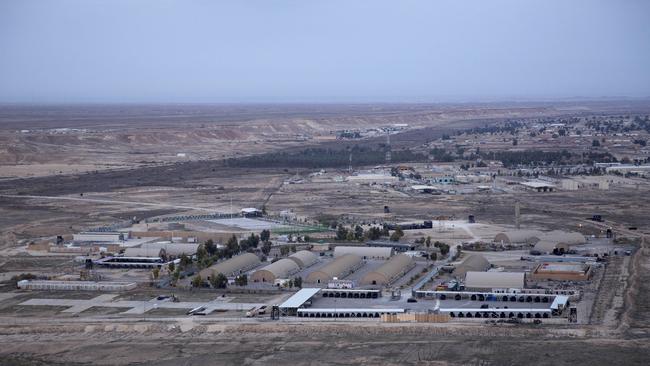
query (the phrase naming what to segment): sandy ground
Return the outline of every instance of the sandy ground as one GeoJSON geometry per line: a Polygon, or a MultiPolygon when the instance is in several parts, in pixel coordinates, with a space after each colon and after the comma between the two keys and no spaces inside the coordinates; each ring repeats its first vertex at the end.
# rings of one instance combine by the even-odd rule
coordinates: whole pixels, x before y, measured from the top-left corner
{"type": "MultiPolygon", "coordinates": [[[[347,107],[334,112],[326,108],[310,116],[301,108],[282,113],[263,107],[238,114],[231,110],[159,111],[85,111],[80,119],[63,118],[60,111],[42,112],[57,117],[25,116],[25,110],[0,109],[0,177],[48,174],[56,163],[75,166],[55,175],[0,182],[0,250],[0,271],[4,279],[19,272],[58,274],[78,272],[70,257],[34,256],[12,249],[32,238],[66,234],[125,219],[198,212],[265,205],[272,212],[290,208],[301,217],[317,218],[326,215],[350,221],[416,221],[444,215],[463,221],[472,213],[480,223],[474,226],[460,225],[451,231],[432,229],[408,233],[409,237],[425,236],[453,242],[490,239],[495,233],[492,225],[512,228],[514,200],[521,202],[522,227],[539,229],[602,230],[611,225],[619,235],[639,236],[647,224],[647,209],[650,205],[650,186],[618,185],[605,192],[596,190],[539,194],[527,192],[488,195],[416,196],[354,184],[325,182],[285,185],[283,181],[302,171],[279,169],[228,169],[219,162],[226,156],[322,143],[333,147],[330,131],[351,126],[372,126],[405,122],[415,127],[393,139],[396,146],[416,145],[446,130],[437,127],[461,119],[468,125],[483,124],[490,118],[557,115],[567,113],[550,106],[484,107],[441,110],[436,107],[411,106],[404,109],[347,107]],[[608,220],[603,225],[585,219],[597,212],[608,220]],[[187,121],[191,133],[178,133],[177,123],[187,121]],[[188,152],[186,159],[179,162],[176,152],[188,152]],[[88,174],[66,174],[92,167],[88,174]],[[626,230],[630,225],[640,226],[639,233],[626,230]],[[55,126],[80,130],[51,131],[55,126]],[[383,214],[383,205],[391,206],[391,214],[383,214]],[[35,163],[33,171],[23,168],[35,163]]],[[[23,296],[0,296],[0,364],[13,365],[153,364],[158,365],[317,365],[366,364],[377,365],[576,365],[581,364],[646,365],[650,355],[650,252],[646,243],[630,258],[611,264],[601,274],[606,285],[595,288],[597,299],[589,325],[487,326],[480,324],[278,323],[263,321],[248,322],[227,312],[203,319],[190,318],[178,313],[156,313],[149,317],[122,318],[106,308],[74,315],[61,315],[62,308],[50,306],[29,310],[16,304],[26,300],[23,296]]],[[[5,282],[0,293],[14,294],[5,282]]],[[[81,294],[79,298],[92,298],[95,294],[81,294]]]]}

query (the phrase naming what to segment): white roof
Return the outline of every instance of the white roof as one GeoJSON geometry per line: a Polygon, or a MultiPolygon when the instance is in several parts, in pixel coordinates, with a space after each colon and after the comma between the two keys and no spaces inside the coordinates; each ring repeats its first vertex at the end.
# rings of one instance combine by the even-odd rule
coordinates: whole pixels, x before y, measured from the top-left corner
{"type": "Polygon", "coordinates": [[[560,295],[556,296],[553,302],[550,307],[550,308],[554,310],[558,309],[559,306],[565,307],[569,299],[569,297],[564,295],[560,295]]]}
{"type": "Polygon", "coordinates": [[[479,312],[481,313],[486,312],[490,313],[501,312],[526,313],[531,313],[535,312],[542,313],[550,313],[552,310],[548,308],[510,308],[506,309],[502,308],[501,309],[491,308],[484,309],[478,308],[440,308],[439,311],[444,313],[455,312],[479,312]]]}
{"type": "Polygon", "coordinates": [[[317,288],[303,288],[296,293],[279,306],[281,308],[298,308],[315,295],[321,289],[317,288]]]}
{"type": "Polygon", "coordinates": [[[524,288],[524,284],[525,274],[522,272],[474,272],[470,271],[466,273],[465,284],[465,288],[517,288],[519,289],[524,288]]]}
{"type": "Polygon", "coordinates": [[[260,210],[256,208],[243,208],[242,207],[241,212],[247,213],[251,213],[260,212],[260,210]]]}
{"type": "Polygon", "coordinates": [[[551,183],[544,182],[538,181],[528,181],[530,182],[525,182],[521,183],[522,185],[533,188],[553,187],[555,187],[555,185],[551,183]]]}
{"type": "Polygon", "coordinates": [[[363,257],[386,258],[391,257],[393,251],[393,247],[377,247],[355,246],[336,246],[333,253],[334,257],[340,257],[347,254],[354,254],[363,257]]]}
{"type": "Polygon", "coordinates": [[[303,313],[316,313],[323,312],[334,313],[363,312],[370,313],[368,312],[379,313],[404,313],[405,311],[404,309],[386,308],[319,308],[311,308],[307,309],[298,309],[298,312],[303,313]]]}
{"type": "Polygon", "coordinates": [[[414,190],[438,190],[438,187],[429,185],[414,185],[410,187],[414,190]]]}

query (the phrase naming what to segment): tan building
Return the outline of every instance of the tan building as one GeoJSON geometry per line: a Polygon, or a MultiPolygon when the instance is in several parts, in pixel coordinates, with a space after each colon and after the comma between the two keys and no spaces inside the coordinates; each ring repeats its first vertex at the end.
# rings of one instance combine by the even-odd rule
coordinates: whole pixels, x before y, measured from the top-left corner
{"type": "Polygon", "coordinates": [[[379,247],[357,246],[336,246],[334,249],[334,257],[338,257],[349,254],[353,254],[358,256],[364,259],[387,259],[391,257],[393,253],[393,249],[390,247],[379,247]]]}
{"type": "Polygon", "coordinates": [[[465,279],[465,289],[468,291],[491,291],[494,289],[523,289],[525,286],[525,273],[521,272],[467,272],[465,279]]]}
{"type": "Polygon", "coordinates": [[[488,270],[491,266],[489,262],[481,255],[477,254],[473,254],[465,257],[459,264],[454,267],[453,273],[455,276],[460,278],[465,277],[466,273],[471,271],[478,272],[483,272],[488,270]]]}
{"type": "Polygon", "coordinates": [[[297,272],[301,269],[296,262],[288,258],[284,258],[270,264],[254,272],[251,277],[251,281],[256,282],[267,282],[273,284],[276,279],[284,279],[297,272]]]}
{"type": "Polygon", "coordinates": [[[495,243],[510,244],[533,244],[540,240],[539,238],[544,234],[540,231],[534,230],[513,230],[499,233],[495,236],[494,241],[495,243]]]}
{"type": "Polygon", "coordinates": [[[318,256],[310,251],[305,250],[301,250],[289,256],[288,259],[292,260],[302,269],[306,268],[314,264],[318,261],[318,256]]]}
{"type": "Polygon", "coordinates": [[[375,270],[368,273],[359,281],[359,285],[388,285],[411,270],[416,265],[412,257],[402,254],[393,257],[375,270]]]}
{"type": "Polygon", "coordinates": [[[221,273],[228,277],[233,277],[241,274],[258,266],[261,262],[257,255],[250,253],[246,253],[231,258],[213,265],[200,271],[199,274],[203,280],[209,280],[210,277],[215,274],[221,273]]]}
{"type": "Polygon", "coordinates": [[[326,283],[335,277],[339,279],[343,278],[362,266],[363,266],[363,261],[360,256],[352,254],[346,254],[337,258],[332,262],[313,272],[308,275],[305,282],[314,283],[326,283]]]}
{"type": "Polygon", "coordinates": [[[554,280],[557,281],[584,281],[590,279],[592,274],[592,269],[590,265],[585,263],[541,263],[534,269],[530,275],[531,280],[540,281],[554,280]]]}

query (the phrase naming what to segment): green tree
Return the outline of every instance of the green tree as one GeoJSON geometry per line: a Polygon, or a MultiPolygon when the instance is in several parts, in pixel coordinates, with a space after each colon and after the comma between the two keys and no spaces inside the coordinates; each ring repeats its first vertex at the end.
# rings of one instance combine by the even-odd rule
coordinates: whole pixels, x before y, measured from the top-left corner
{"type": "Polygon", "coordinates": [[[192,286],[196,288],[202,287],[201,286],[203,282],[203,280],[202,278],[199,273],[199,275],[196,275],[192,280],[192,286]]]}
{"type": "Polygon", "coordinates": [[[241,275],[236,277],[235,280],[235,284],[239,286],[246,286],[248,283],[248,279],[246,274],[241,274],[241,275]]]}
{"type": "Polygon", "coordinates": [[[354,238],[357,240],[362,241],[364,236],[364,232],[363,228],[359,225],[356,225],[354,231],[354,238]]]}
{"type": "Polygon", "coordinates": [[[404,235],[403,230],[398,226],[391,235],[390,238],[391,241],[398,242],[404,235]]]}
{"type": "Polygon", "coordinates": [[[226,249],[230,255],[232,255],[240,252],[240,248],[237,237],[233,234],[228,240],[226,244],[226,249]]]}
{"type": "Polygon", "coordinates": [[[280,247],[280,253],[282,256],[286,256],[289,253],[290,249],[288,246],[284,245],[280,247]]]}
{"type": "Polygon", "coordinates": [[[295,253],[297,252],[297,248],[296,245],[291,245],[290,248],[291,252],[295,253]]]}
{"type": "Polygon", "coordinates": [[[269,241],[265,241],[262,246],[261,250],[264,254],[265,255],[269,255],[269,254],[271,250],[271,242],[269,241]]]}
{"type": "Polygon", "coordinates": [[[252,232],[248,238],[248,241],[249,247],[256,248],[258,247],[260,241],[260,237],[257,235],[253,233],[252,232]]]}
{"type": "Polygon", "coordinates": [[[170,262],[168,265],[169,271],[170,273],[174,272],[176,267],[175,268],[175,264],[174,262],[170,262]]]}
{"type": "Polygon", "coordinates": [[[184,253],[183,253],[180,258],[180,262],[181,266],[186,267],[190,265],[191,265],[192,261],[191,257],[190,257],[184,253]]]}
{"type": "Polygon", "coordinates": [[[430,248],[431,244],[431,237],[429,236],[428,235],[425,241],[425,244],[427,248],[430,248]]]}
{"type": "Polygon", "coordinates": [[[295,287],[300,288],[302,288],[302,278],[300,277],[295,277],[293,281],[295,287]]]}
{"type": "Polygon", "coordinates": [[[217,249],[217,248],[212,239],[208,239],[204,244],[204,247],[207,253],[211,256],[215,254],[217,249]]]}
{"type": "Polygon", "coordinates": [[[222,289],[227,288],[228,283],[228,279],[223,273],[219,273],[213,272],[211,277],[210,278],[210,283],[213,288],[215,288],[222,289]]]}
{"type": "Polygon", "coordinates": [[[202,244],[198,246],[197,251],[197,259],[199,262],[201,261],[208,256],[207,250],[206,250],[204,245],[202,244]]]}
{"type": "Polygon", "coordinates": [[[270,240],[270,231],[265,229],[266,230],[262,230],[262,231],[260,234],[260,239],[262,242],[266,242],[270,240]]]}
{"type": "Polygon", "coordinates": [[[369,240],[378,240],[382,236],[382,232],[380,228],[376,227],[371,227],[366,233],[369,240]]]}
{"type": "Polygon", "coordinates": [[[341,224],[339,224],[336,233],[336,240],[346,240],[348,235],[348,230],[341,224]]]}
{"type": "Polygon", "coordinates": [[[152,276],[154,280],[158,279],[160,273],[160,269],[158,268],[154,268],[152,271],[152,276]]]}

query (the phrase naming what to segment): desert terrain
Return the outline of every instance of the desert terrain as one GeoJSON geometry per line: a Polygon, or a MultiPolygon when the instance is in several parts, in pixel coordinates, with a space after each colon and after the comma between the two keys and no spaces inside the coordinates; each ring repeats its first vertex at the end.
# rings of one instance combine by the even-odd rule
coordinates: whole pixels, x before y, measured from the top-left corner
{"type": "MultiPolygon", "coordinates": [[[[639,129],[632,138],[617,130],[596,135],[595,118],[633,123],[650,114],[650,103],[637,101],[579,102],[559,103],[303,105],[178,105],[0,106],[0,357],[5,365],[181,365],[354,364],[381,365],[572,365],[577,364],[644,365],[650,358],[650,253],[647,211],[650,206],[650,184],[646,175],[612,174],[605,188],[559,189],[549,194],[520,188],[519,183],[527,173],[554,177],[553,185],[603,174],[574,173],[571,169],[593,168],[606,160],[588,161],[588,153],[647,164],[648,151],[637,142],[649,134],[639,129]],[[472,322],[426,323],[389,323],[344,319],[249,319],[234,310],[204,317],[188,316],[185,311],[158,309],[144,315],[123,316],[112,308],[102,306],[70,315],[57,306],[21,306],[32,297],[69,298],[72,294],[17,290],[10,278],[25,272],[48,276],[78,275],[83,266],[72,256],[28,251],[26,246],[128,221],[154,231],[163,217],[215,213],[229,214],[251,206],[275,215],[289,210],[300,225],[326,225],[331,221],[348,226],[429,220],[466,220],[470,214],[488,229],[465,235],[433,229],[409,230],[401,241],[411,243],[429,236],[456,246],[471,240],[489,241],[498,231],[515,229],[514,205],[522,207],[518,224],[526,229],[577,231],[587,237],[602,238],[606,229],[614,230],[619,241],[608,243],[611,248],[630,248],[630,255],[613,258],[598,267],[590,284],[592,304],[584,323],[553,322],[516,324],[472,322]],[[568,151],[571,161],[536,164],[521,160],[518,165],[474,166],[492,151],[518,153],[543,145],[550,151],[568,151]],[[456,184],[438,194],[419,194],[408,187],[426,179],[420,176],[441,166],[455,169],[456,174],[490,180],[456,184]],[[406,166],[414,173],[394,184],[353,183],[347,178],[381,170],[406,166]],[[293,165],[283,162],[308,151],[349,155],[328,165],[293,165]],[[370,153],[384,149],[391,147],[394,160],[375,164],[370,153]],[[514,133],[481,131],[486,125],[508,128],[514,120],[519,124],[514,133]],[[455,155],[452,161],[436,160],[437,147],[455,155]],[[415,159],[401,158],[404,150],[427,157],[415,159]],[[361,138],[344,138],[349,131],[358,132],[361,138]],[[606,219],[603,223],[591,218],[595,213],[606,219]],[[556,133],[558,124],[571,131],[556,133]],[[549,173],[564,166],[567,171],[549,173]],[[273,162],[256,166],[255,161],[273,162]]],[[[259,296],[226,291],[190,288],[186,287],[154,289],[143,283],[120,297],[139,302],[171,290],[184,299],[206,301],[217,295],[241,296],[233,302],[275,304],[290,293],[272,290],[259,296]]],[[[105,276],[146,279],[150,272],[121,270],[105,276]]],[[[310,234],[325,243],[335,243],[335,227],[310,234]]],[[[190,221],[184,225],[220,232],[249,233],[190,221]]],[[[74,291],[74,298],[90,299],[97,295],[74,291]]],[[[504,267],[519,266],[518,259],[508,258],[504,267]]]]}

